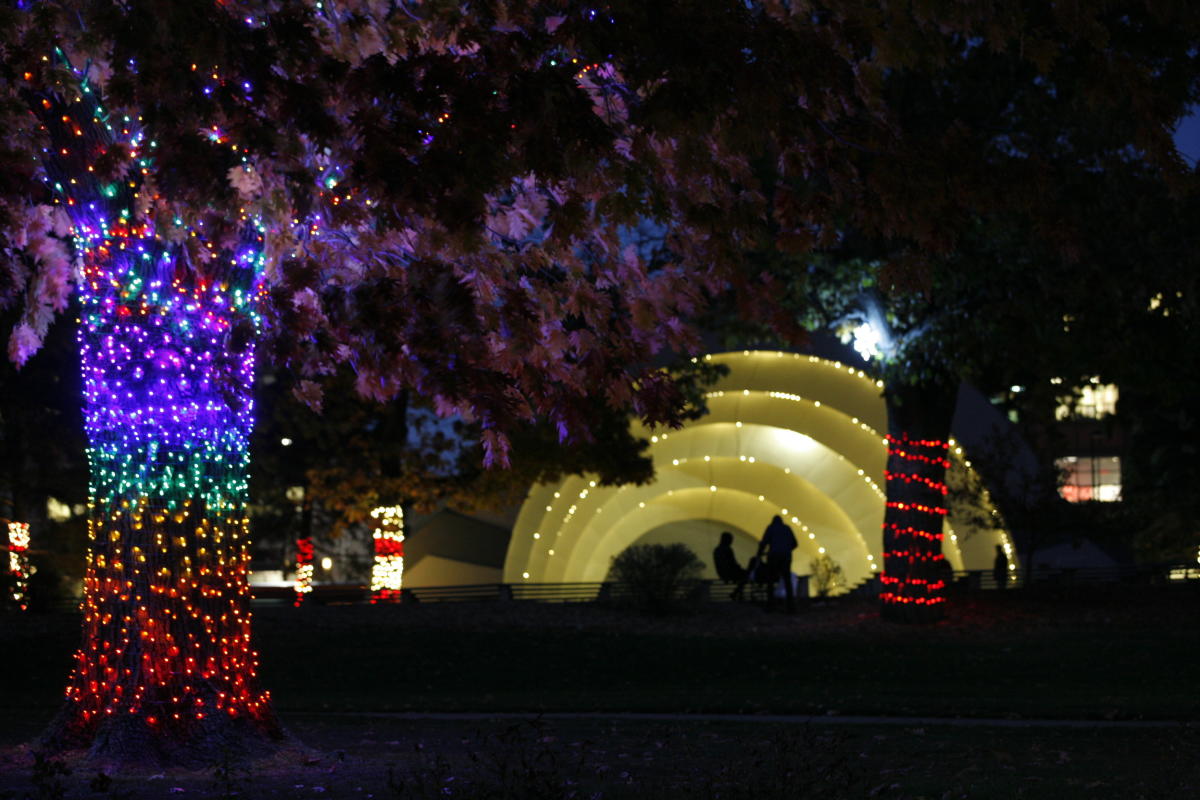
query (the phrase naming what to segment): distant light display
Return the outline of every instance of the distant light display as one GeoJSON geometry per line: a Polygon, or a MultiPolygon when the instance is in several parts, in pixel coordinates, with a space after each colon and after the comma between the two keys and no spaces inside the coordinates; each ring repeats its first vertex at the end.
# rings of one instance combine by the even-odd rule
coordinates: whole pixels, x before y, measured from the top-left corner
{"type": "Polygon", "coordinates": [[[239,247],[223,247],[178,220],[139,217],[131,210],[150,206],[148,175],[155,143],[147,140],[136,119],[107,114],[81,73],[79,87],[41,97],[37,110],[52,144],[43,157],[49,186],[70,217],[82,270],[78,340],[83,376],[84,419],[90,468],[87,566],[83,586],[84,637],[65,693],[74,710],[72,727],[83,736],[113,715],[129,714],[154,730],[184,737],[210,714],[268,720],[268,696],[255,688],[257,657],[250,644],[246,499],[249,437],[253,424],[254,343],[261,324],[257,307],[263,295],[263,229],[246,217],[239,247]]]}
{"type": "Polygon", "coordinates": [[[399,506],[382,506],[372,510],[371,515],[377,526],[373,532],[375,555],[371,584],[372,602],[400,600],[402,590],[404,525],[403,509],[399,506]]]}
{"type": "Polygon", "coordinates": [[[902,605],[932,606],[945,602],[944,557],[942,552],[943,522],[947,514],[945,499],[948,489],[943,479],[930,477],[924,473],[929,470],[942,477],[950,466],[948,441],[911,439],[902,434],[898,437],[888,435],[888,466],[885,477],[889,486],[888,497],[905,496],[891,487],[902,483],[917,499],[887,501],[888,517],[884,524],[884,570],[880,597],[884,605],[902,605]]]}
{"type": "Polygon", "coordinates": [[[302,604],[306,595],[312,592],[312,581],[314,573],[314,546],[311,538],[306,537],[296,540],[296,567],[294,584],[295,596],[294,605],[298,607],[302,604]]]}
{"type": "Polygon", "coordinates": [[[11,599],[22,610],[28,610],[28,589],[29,565],[27,552],[30,544],[30,532],[28,523],[18,522],[8,522],[9,572],[11,576],[11,599]]]}

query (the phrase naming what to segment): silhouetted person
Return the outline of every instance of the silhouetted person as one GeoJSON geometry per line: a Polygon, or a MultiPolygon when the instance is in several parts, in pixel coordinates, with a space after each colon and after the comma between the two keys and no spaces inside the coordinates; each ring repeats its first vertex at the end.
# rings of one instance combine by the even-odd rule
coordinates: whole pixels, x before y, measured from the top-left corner
{"type": "Polygon", "coordinates": [[[998,589],[1004,589],[1007,587],[1009,570],[1007,556],[1002,545],[995,545],[996,552],[993,570],[993,577],[998,589]]]}
{"type": "Polygon", "coordinates": [[[726,531],[721,534],[720,542],[713,552],[713,563],[720,581],[737,584],[730,597],[734,599],[740,599],[748,572],[739,565],[732,548],[733,536],[731,532],[726,531]]]}
{"type": "MultiPolygon", "coordinates": [[[[793,553],[797,546],[797,541],[791,528],[785,524],[779,515],[775,515],[765,530],[759,549],[766,549],[766,564],[773,580],[784,579],[787,609],[790,613],[795,611],[795,590],[792,580],[791,566],[793,553]]],[[[769,594],[769,606],[774,600],[774,591],[769,594]]]]}
{"type": "Polygon", "coordinates": [[[953,568],[948,559],[944,557],[937,561],[939,579],[943,582],[946,591],[950,591],[955,584],[955,577],[953,568]]]}

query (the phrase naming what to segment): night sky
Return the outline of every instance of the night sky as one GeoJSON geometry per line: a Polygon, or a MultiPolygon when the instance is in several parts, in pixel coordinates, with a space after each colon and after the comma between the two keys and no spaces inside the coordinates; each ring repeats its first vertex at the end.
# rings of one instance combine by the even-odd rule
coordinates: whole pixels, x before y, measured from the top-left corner
{"type": "Polygon", "coordinates": [[[1175,139],[1178,146],[1190,165],[1195,166],[1200,157],[1200,114],[1194,111],[1192,115],[1182,121],[1175,133],[1175,139]]]}

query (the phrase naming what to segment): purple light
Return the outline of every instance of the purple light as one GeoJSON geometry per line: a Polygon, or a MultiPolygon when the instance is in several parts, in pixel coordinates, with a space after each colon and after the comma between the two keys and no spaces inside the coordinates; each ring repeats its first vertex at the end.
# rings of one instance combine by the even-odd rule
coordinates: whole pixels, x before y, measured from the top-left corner
{"type": "MultiPolygon", "coordinates": [[[[264,720],[269,714],[266,697],[253,686],[257,658],[250,647],[247,572],[246,509],[255,349],[253,338],[235,351],[230,344],[234,327],[260,328],[263,231],[248,219],[237,245],[205,241],[202,225],[190,232],[227,268],[202,276],[180,264],[181,248],[156,234],[154,220],[133,221],[128,216],[137,186],[100,184],[81,158],[46,161],[75,229],[76,245],[84,266],[77,288],[80,305],[79,345],[89,465],[89,552],[84,584],[84,637],[67,690],[75,727],[87,732],[113,714],[136,714],[150,727],[170,726],[183,736],[188,726],[210,714],[264,720]]],[[[52,138],[71,136],[57,121],[65,115],[103,140],[107,136],[99,109],[61,103],[45,115],[52,138]]],[[[140,132],[126,133],[126,144],[137,143],[140,132]]],[[[138,167],[150,162],[134,156],[138,167]]]]}

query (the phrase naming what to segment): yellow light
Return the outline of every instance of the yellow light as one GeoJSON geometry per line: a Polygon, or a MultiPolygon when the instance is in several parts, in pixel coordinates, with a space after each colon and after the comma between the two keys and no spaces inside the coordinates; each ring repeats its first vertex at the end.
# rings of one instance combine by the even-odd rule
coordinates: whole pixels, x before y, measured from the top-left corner
{"type": "Polygon", "coordinates": [[[376,541],[376,553],[372,572],[371,585],[372,593],[385,598],[392,598],[402,589],[403,567],[403,558],[401,544],[404,540],[403,527],[404,523],[402,507],[398,506],[382,506],[371,510],[371,516],[379,521],[379,526],[373,532],[373,537],[376,541]]]}

